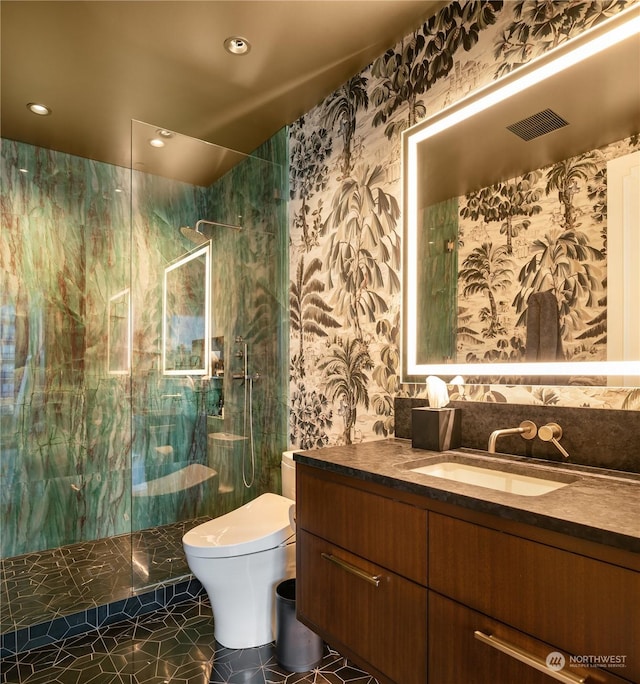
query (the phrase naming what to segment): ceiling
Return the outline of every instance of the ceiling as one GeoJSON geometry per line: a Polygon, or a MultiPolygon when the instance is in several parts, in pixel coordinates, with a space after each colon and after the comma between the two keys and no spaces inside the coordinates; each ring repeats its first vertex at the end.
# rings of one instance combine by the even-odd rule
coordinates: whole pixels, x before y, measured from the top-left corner
{"type": "Polygon", "coordinates": [[[1,53],[1,89],[0,132],[2,137],[126,167],[131,164],[131,120],[135,120],[249,154],[281,128],[299,118],[446,3],[434,0],[230,0],[122,1],[2,0],[0,7],[1,53]],[[252,45],[248,55],[236,56],[225,51],[223,43],[230,36],[242,36],[252,45]],[[31,102],[44,103],[52,109],[51,116],[35,116],[25,106],[31,102]]]}
{"type": "MultiPolygon", "coordinates": [[[[604,50],[594,52],[577,64],[548,76],[542,81],[421,142],[418,147],[418,206],[428,206],[481,189],[599,148],[638,133],[640,104],[640,34],[635,34],[604,50]],[[556,129],[550,129],[544,119],[540,130],[530,138],[523,139],[508,127],[550,113],[555,113],[565,124],[556,129]]],[[[430,125],[429,121],[424,121],[422,128],[430,125]]]]}

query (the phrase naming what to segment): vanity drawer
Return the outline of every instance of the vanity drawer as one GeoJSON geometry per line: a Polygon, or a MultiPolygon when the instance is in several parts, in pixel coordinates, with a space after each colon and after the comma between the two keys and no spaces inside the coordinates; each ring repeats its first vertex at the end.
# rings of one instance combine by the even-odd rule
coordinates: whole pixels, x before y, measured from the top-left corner
{"type": "Polygon", "coordinates": [[[343,653],[356,655],[364,667],[370,666],[393,682],[400,684],[426,684],[427,625],[427,589],[304,531],[299,531],[297,543],[297,616],[332,645],[343,653]]]}
{"type": "MultiPolygon", "coordinates": [[[[608,672],[591,667],[580,667],[570,661],[571,655],[558,649],[430,591],[429,596],[429,682],[436,684],[459,684],[463,682],[478,684],[549,684],[556,680],[547,673],[536,668],[533,663],[544,668],[548,658],[552,653],[553,663],[560,662],[560,657],[564,657],[564,670],[569,676],[566,682],[579,682],[582,678],[586,684],[625,684],[623,680],[608,672]]],[[[623,667],[619,674],[625,674],[623,667]]]]}
{"type": "Polygon", "coordinates": [[[418,583],[426,585],[427,573],[427,512],[414,506],[338,482],[330,473],[298,464],[296,469],[297,491],[296,498],[297,526],[418,583]]]}
{"type": "Polygon", "coordinates": [[[435,513],[429,513],[429,585],[431,589],[461,602],[474,609],[576,655],[624,657],[624,667],[610,668],[616,675],[640,683],[640,650],[637,643],[640,630],[640,573],[632,570],[540,543],[435,513]]]}

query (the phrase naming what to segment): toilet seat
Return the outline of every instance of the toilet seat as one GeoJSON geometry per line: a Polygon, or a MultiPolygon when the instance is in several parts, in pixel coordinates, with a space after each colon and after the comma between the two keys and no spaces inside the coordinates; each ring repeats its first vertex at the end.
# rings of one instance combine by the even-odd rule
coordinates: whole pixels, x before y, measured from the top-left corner
{"type": "Polygon", "coordinates": [[[183,545],[186,553],[202,558],[221,558],[244,555],[264,551],[278,547],[295,534],[289,523],[289,510],[294,501],[273,493],[266,493],[235,510],[195,527],[183,536],[183,545]]]}

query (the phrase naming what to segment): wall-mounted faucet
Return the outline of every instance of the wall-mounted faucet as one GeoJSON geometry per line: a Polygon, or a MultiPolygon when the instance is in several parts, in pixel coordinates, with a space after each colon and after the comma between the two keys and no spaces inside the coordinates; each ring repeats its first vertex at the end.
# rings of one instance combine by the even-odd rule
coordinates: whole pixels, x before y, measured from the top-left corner
{"type": "Polygon", "coordinates": [[[552,422],[545,425],[540,428],[538,434],[541,440],[546,442],[550,442],[556,446],[565,459],[569,459],[570,457],[568,453],[559,442],[563,433],[561,426],[556,423],[552,422]]]}
{"type": "Polygon", "coordinates": [[[489,438],[488,449],[488,453],[495,453],[497,439],[502,436],[520,434],[522,438],[529,440],[535,438],[537,431],[537,426],[532,421],[526,420],[520,423],[519,427],[499,429],[492,432],[489,438]]]}

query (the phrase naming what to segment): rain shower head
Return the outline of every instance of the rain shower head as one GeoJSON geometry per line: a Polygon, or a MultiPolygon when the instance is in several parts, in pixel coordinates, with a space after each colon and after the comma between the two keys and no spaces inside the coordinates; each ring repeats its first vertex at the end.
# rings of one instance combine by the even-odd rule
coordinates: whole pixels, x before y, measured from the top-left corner
{"type": "Polygon", "coordinates": [[[200,245],[204,244],[211,239],[205,235],[200,231],[200,226],[204,224],[214,226],[229,228],[236,231],[242,231],[242,226],[235,225],[201,219],[196,222],[195,229],[186,226],[179,229],[182,235],[195,244],[200,245]]]}
{"type": "Polygon", "coordinates": [[[193,243],[197,245],[202,245],[210,241],[203,234],[196,230],[188,226],[184,226],[179,229],[182,235],[186,238],[193,243]]]}

